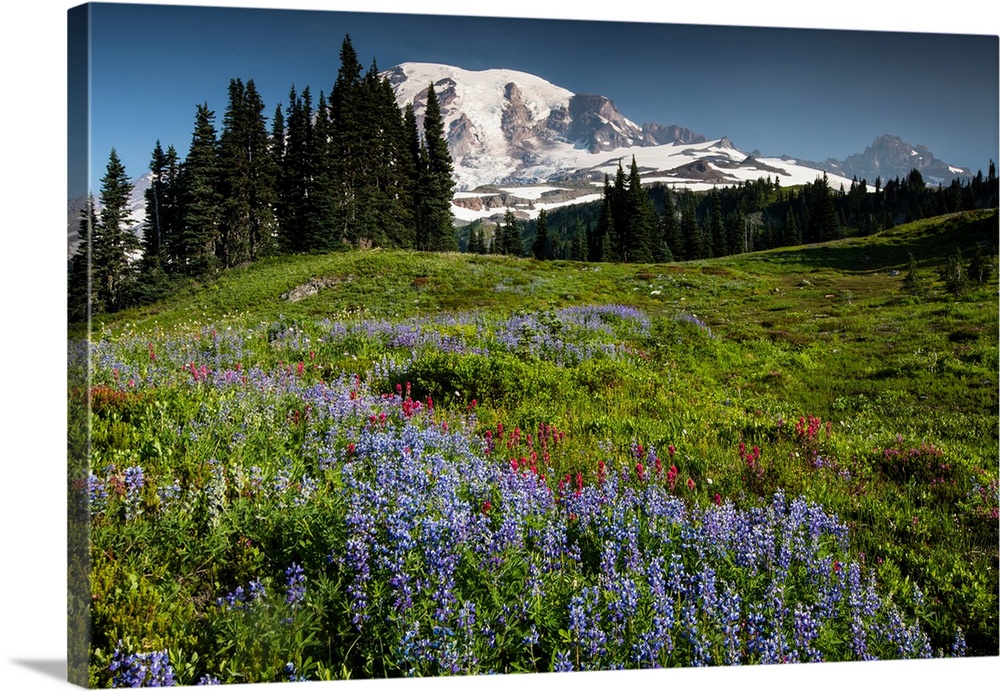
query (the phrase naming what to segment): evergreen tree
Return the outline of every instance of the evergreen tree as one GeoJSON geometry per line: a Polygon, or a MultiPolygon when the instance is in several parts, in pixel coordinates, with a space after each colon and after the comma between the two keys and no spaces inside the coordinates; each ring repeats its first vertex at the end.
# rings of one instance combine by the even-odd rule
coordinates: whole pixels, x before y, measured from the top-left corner
{"type": "Polygon", "coordinates": [[[512,210],[508,208],[505,212],[504,224],[500,232],[502,240],[499,253],[516,257],[520,257],[524,255],[524,247],[520,227],[512,210]]]}
{"type": "Polygon", "coordinates": [[[136,268],[135,259],[142,247],[133,230],[135,222],[130,216],[130,198],[133,186],[116,152],[113,148],[110,154],[99,197],[101,209],[98,223],[92,226],[89,247],[91,258],[92,311],[116,311],[131,305],[136,281],[136,268]]]}
{"type": "Polygon", "coordinates": [[[409,205],[410,222],[412,230],[408,238],[409,246],[422,249],[425,241],[423,229],[427,226],[425,208],[423,200],[426,191],[422,184],[425,178],[425,152],[421,142],[416,116],[412,104],[406,104],[403,111],[403,144],[400,150],[400,173],[403,193],[409,205]]]}
{"type": "Polygon", "coordinates": [[[727,214],[724,222],[727,252],[727,254],[735,254],[743,251],[744,240],[746,233],[746,218],[739,208],[727,214]]]}
{"type": "Polygon", "coordinates": [[[610,189],[609,207],[615,233],[612,239],[614,243],[616,260],[625,262],[630,261],[629,257],[632,244],[632,236],[630,220],[627,209],[627,196],[628,180],[620,160],[613,185],[610,189]]]}
{"type": "Polygon", "coordinates": [[[683,255],[685,260],[689,260],[700,259],[704,257],[704,253],[701,231],[697,221],[695,207],[693,201],[689,196],[682,209],[680,226],[684,245],[683,255]]]}
{"type": "Polygon", "coordinates": [[[833,199],[833,193],[829,186],[828,175],[824,172],[823,176],[815,181],[810,187],[810,204],[808,226],[811,242],[822,242],[839,238],[840,234],[838,216],[833,199]]]}
{"type": "Polygon", "coordinates": [[[659,228],[660,238],[654,258],[657,261],[678,261],[682,259],[683,244],[672,193],[664,187],[664,212],[659,221],[659,228]]]}
{"type": "MultiPolygon", "coordinates": [[[[451,210],[452,193],[454,188],[453,173],[453,165],[444,134],[444,125],[439,103],[432,83],[428,88],[424,118],[424,147],[426,154],[425,178],[424,183],[425,195],[422,201],[424,213],[422,220],[426,225],[423,229],[424,249],[435,251],[455,251],[457,247],[451,210]]],[[[518,256],[523,254],[523,247],[508,247],[509,252],[518,256]]],[[[521,244],[519,235],[517,245],[521,244]]]]}
{"type": "Polygon", "coordinates": [[[145,219],[143,231],[143,274],[161,270],[168,259],[167,250],[171,237],[175,231],[178,213],[177,178],[179,171],[179,160],[175,149],[171,145],[165,153],[158,140],[151,155],[150,167],[151,175],[150,187],[145,191],[145,219]]]}
{"type": "Polygon", "coordinates": [[[717,189],[713,187],[708,196],[709,204],[708,230],[706,234],[709,240],[706,250],[706,256],[720,257],[729,254],[728,244],[723,220],[721,198],[717,189]]]}
{"type": "Polygon", "coordinates": [[[349,35],[345,35],[340,52],[340,69],[329,100],[330,137],[329,164],[336,189],[334,195],[335,217],[333,221],[334,232],[342,241],[356,245],[362,237],[369,238],[371,232],[365,212],[365,180],[367,168],[365,147],[371,142],[366,142],[364,94],[362,80],[362,67],[349,35]]]}
{"type": "Polygon", "coordinates": [[[783,246],[792,246],[801,244],[801,236],[795,212],[794,212],[790,206],[786,214],[786,218],[782,240],[783,246]]]}
{"type": "Polygon", "coordinates": [[[599,252],[596,261],[611,262],[619,261],[620,257],[617,252],[618,246],[618,237],[613,210],[613,190],[606,174],[602,199],[602,204],[596,228],[596,235],[598,242],[599,252]]]}
{"type": "Polygon", "coordinates": [[[319,172],[327,156],[326,146],[317,146],[316,129],[318,121],[322,132],[328,127],[327,118],[321,118],[319,113],[314,114],[311,90],[307,85],[299,94],[293,85],[290,91],[285,120],[285,150],[279,177],[281,183],[279,197],[279,235],[281,245],[285,251],[297,252],[329,249],[334,245],[333,232],[329,220],[322,215],[327,206],[320,203],[320,196],[331,192],[328,185],[320,186],[323,179],[319,172]]]}
{"type": "Polygon", "coordinates": [[[482,225],[479,221],[470,225],[468,248],[468,253],[479,254],[486,254],[486,249],[482,225]]]}
{"type": "Polygon", "coordinates": [[[86,206],[81,213],[79,223],[79,244],[69,264],[67,300],[68,322],[89,322],[95,307],[91,272],[92,260],[92,237],[99,224],[95,208],[95,201],[92,195],[87,198],[86,206]]]}
{"type": "Polygon", "coordinates": [[[549,243],[547,223],[547,215],[546,210],[542,209],[539,213],[536,226],[536,233],[532,248],[533,254],[536,259],[543,260],[547,259],[549,255],[549,243]]]}
{"type": "Polygon", "coordinates": [[[571,260],[583,262],[587,260],[587,244],[585,230],[582,221],[578,220],[571,244],[570,253],[571,260]]]}
{"type": "Polygon", "coordinates": [[[416,170],[409,157],[409,141],[404,116],[397,104],[392,87],[388,80],[379,78],[374,61],[364,81],[365,99],[368,115],[364,120],[368,133],[365,138],[369,141],[368,172],[365,182],[367,191],[365,197],[369,206],[368,214],[374,227],[372,235],[377,243],[393,247],[413,247],[415,240],[413,206],[411,191],[412,178],[416,170]]]}
{"type": "Polygon", "coordinates": [[[221,199],[218,189],[218,156],[214,114],[205,103],[197,106],[195,127],[189,152],[179,171],[178,182],[181,211],[177,230],[172,239],[171,255],[176,259],[179,270],[197,274],[214,267],[221,214],[221,199]]]}
{"type": "Polygon", "coordinates": [[[276,234],[275,203],[276,171],[271,153],[271,139],[268,134],[263,114],[264,106],[251,79],[244,85],[239,78],[230,81],[228,106],[224,118],[224,129],[219,140],[219,188],[222,201],[218,254],[223,267],[239,266],[257,259],[271,249],[276,234]]]}
{"type": "Polygon", "coordinates": [[[646,263],[653,261],[653,253],[657,223],[656,213],[652,202],[642,184],[634,155],[630,167],[625,204],[625,214],[629,228],[628,237],[628,245],[624,259],[629,262],[646,263]]]}

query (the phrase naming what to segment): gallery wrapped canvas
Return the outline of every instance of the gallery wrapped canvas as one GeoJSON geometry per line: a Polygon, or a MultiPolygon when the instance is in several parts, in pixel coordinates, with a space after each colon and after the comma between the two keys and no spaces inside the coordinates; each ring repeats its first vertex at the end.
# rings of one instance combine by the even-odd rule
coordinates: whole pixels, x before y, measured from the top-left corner
{"type": "Polygon", "coordinates": [[[69,104],[68,331],[68,678],[86,688],[237,684],[507,675],[507,683],[561,673],[688,674],[694,669],[842,663],[867,670],[880,662],[998,655],[997,36],[366,12],[91,3],[68,11],[69,104]]]}

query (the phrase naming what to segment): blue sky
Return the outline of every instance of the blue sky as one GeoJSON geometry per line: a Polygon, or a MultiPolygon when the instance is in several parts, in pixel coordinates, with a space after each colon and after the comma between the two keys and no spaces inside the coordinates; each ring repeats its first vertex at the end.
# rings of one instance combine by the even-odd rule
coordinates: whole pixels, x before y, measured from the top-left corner
{"type": "Polygon", "coordinates": [[[818,160],[860,152],[885,132],[926,147],[946,162],[984,171],[998,151],[998,41],[996,36],[598,21],[281,10],[254,8],[97,4],[92,6],[92,189],[97,188],[113,146],[133,177],[145,172],[155,141],[174,146],[183,157],[189,146],[196,104],[207,101],[220,127],[230,78],[254,79],[270,117],[279,102],[286,103],[291,85],[329,93],[337,74],[341,42],[347,33],[366,68],[374,58],[381,70],[405,61],[443,62],[468,69],[502,67],[530,72],[572,91],[605,94],[633,121],[683,125],[711,139],[727,135],[743,150],[818,160]]]}

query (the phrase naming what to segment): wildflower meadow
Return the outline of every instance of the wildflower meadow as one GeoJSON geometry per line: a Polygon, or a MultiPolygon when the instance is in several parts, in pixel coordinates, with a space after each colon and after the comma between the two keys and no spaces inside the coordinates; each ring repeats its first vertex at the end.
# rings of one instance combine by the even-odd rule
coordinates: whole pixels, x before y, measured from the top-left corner
{"type": "MultiPolygon", "coordinates": [[[[636,276],[634,267],[607,268],[591,280],[616,281],[622,298],[579,300],[543,293],[553,274],[522,281],[524,300],[497,291],[500,304],[391,311],[344,301],[258,310],[130,315],[95,326],[90,337],[71,338],[68,351],[72,401],[89,409],[89,462],[70,487],[86,514],[87,682],[98,688],[878,660],[997,654],[997,484],[995,408],[962,409],[959,382],[985,376],[996,387],[996,333],[950,343],[937,372],[926,377],[919,342],[882,359],[884,387],[867,388],[858,344],[845,335],[812,348],[772,334],[768,309],[806,310],[769,286],[787,279],[736,266],[713,273],[636,276]],[[940,388],[913,392],[903,381],[942,381],[940,388]],[[698,299],[685,282],[705,282],[698,299]]],[[[880,288],[831,305],[830,318],[864,331],[886,323],[920,334],[921,324],[886,320],[909,309],[880,288]],[[886,309],[878,318],[864,311],[876,301],[886,309]]],[[[983,317],[973,302],[931,307],[947,311],[952,333],[983,317]]],[[[478,269],[455,255],[441,271],[466,275],[478,269]]],[[[497,260],[497,271],[534,271],[534,263],[497,260]]],[[[386,274],[408,256],[370,258],[386,274]]],[[[583,273],[568,262],[549,271],[583,273]]],[[[418,302],[428,287],[409,287],[418,302]]],[[[440,295],[455,300],[443,278],[440,295]]]]}

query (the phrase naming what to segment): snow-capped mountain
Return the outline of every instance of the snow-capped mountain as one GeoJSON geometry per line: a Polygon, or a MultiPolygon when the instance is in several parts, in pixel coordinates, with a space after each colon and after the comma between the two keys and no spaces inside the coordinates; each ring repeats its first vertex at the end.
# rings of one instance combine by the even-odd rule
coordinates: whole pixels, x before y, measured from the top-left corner
{"type": "Polygon", "coordinates": [[[679,142],[692,144],[705,142],[704,136],[678,126],[638,125],[621,114],[609,98],[592,94],[576,94],[531,74],[507,69],[472,71],[446,65],[426,63],[404,63],[383,72],[392,85],[400,107],[411,102],[421,126],[428,88],[432,83],[440,105],[459,189],[468,190],[485,184],[512,183],[530,184],[557,179],[567,179],[580,171],[580,156],[595,156],[622,149],[679,142]]]}

